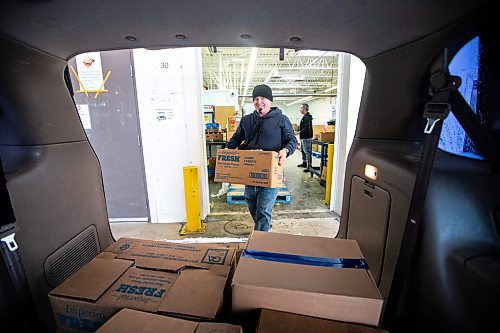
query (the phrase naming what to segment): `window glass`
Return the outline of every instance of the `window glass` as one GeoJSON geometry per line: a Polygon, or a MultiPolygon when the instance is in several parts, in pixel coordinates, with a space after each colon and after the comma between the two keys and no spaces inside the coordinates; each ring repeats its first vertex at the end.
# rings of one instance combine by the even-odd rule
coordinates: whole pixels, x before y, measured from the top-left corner
{"type": "MultiPolygon", "coordinates": [[[[478,85],[479,69],[480,59],[479,61],[480,41],[478,36],[466,44],[455,56],[452,60],[449,66],[449,70],[451,74],[461,77],[462,81],[459,91],[474,111],[477,113],[478,85]]],[[[448,152],[466,157],[478,159],[482,159],[481,155],[452,112],[451,112],[444,122],[439,143],[439,148],[448,152]]]]}

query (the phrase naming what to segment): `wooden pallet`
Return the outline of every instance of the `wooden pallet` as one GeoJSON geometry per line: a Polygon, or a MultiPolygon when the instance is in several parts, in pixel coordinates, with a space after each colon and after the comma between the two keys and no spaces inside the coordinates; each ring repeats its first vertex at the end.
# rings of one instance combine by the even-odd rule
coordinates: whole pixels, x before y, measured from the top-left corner
{"type": "MultiPolygon", "coordinates": [[[[236,184],[230,184],[228,191],[226,195],[226,203],[231,204],[245,204],[246,202],[244,198],[244,185],[236,184]]],[[[291,194],[287,187],[288,186],[284,186],[279,188],[278,197],[277,195],[276,203],[280,203],[291,204],[291,194]]]]}

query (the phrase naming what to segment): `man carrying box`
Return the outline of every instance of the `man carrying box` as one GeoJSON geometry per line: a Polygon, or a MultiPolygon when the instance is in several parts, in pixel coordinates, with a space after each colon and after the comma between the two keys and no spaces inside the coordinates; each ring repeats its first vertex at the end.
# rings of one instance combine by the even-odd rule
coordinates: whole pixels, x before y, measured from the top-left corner
{"type": "MultiPolygon", "coordinates": [[[[278,152],[279,164],[284,165],[285,159],[295,151],[298,143],[294,134],[294,130],[288,117],[284,115],[280,109],[276,107],[270,107],[273,100],[272,89],[266,85],[257,85],[254,89],[252,94],[255,111],[251,114],[247,115],[242,118],[238,127],[235,133],[226,145],[226,148],[233,149],[237,148],[239,149],[273,151],[278,152]]],[[[271,221],[273,208],[279,191],[278,187],[273,188],[257,186],[246,185],[244,195],[250,212],[255,224],[255,230],[266,231],[272,231],[272,226],[271,221]]]]}

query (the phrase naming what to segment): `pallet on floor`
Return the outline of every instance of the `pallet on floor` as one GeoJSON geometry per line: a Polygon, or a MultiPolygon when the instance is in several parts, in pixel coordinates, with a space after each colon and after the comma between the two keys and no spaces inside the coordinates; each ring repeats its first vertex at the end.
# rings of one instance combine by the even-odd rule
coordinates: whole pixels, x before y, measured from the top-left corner
{"type": "MultiPolygon", "coordinates": [[[[231,204],[245,204],[244,193],[244,185],[236,184],[230,184],[228,191],[226,195],[226,203],[231,204]]],[[[286,186],[279,188],[278,197],[277,195],[276,203],[280,203],[291,204],[291,193],[286,186]]]]}

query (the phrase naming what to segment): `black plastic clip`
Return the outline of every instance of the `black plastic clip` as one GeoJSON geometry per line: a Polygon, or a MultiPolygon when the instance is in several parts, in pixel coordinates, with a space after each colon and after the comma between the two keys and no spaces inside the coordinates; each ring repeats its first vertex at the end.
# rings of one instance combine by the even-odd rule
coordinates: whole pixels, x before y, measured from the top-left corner
{"type": "Polygon", "coordinates": [[[424,133],[428,134],[432,133],[433,129],[438,121],[443,120],[447,117],[451,109],[450,98],[452,91],[457,90],[461,83],[460,77],[456,76],[452,76],[441,71],[438,71],[431,76],[430,81],[431,85],[429,93],[432,97],[425,107],[423,117],[427,119],[427,123],[424,129],[424,133]]]}
{"type": "Polygon", "coordinates": [[[434,127],[438,121],[446,118],[450,111],[451,107],[449,103],[431,102],[433,101],[427,103],[425,109],[423,117],[427,119],[427,123],[424,129],[424,133],[428,134],[432,133],[434,127]]]}

